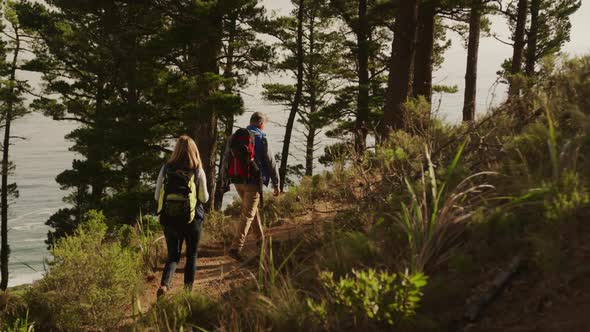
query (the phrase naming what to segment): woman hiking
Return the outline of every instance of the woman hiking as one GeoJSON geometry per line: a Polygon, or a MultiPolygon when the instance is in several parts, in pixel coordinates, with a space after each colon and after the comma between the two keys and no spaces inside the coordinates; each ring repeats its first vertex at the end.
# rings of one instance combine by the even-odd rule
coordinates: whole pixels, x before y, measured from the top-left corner
{"type": "Polygon", "coordinates": [[[203,204],[207,202],[209,198],[205,174],[203,170],[199,152],[194,140],[188,136],[184,135],[178,139],[172,155],[166,164],[161,168],[156,185],[155,198],[158,203],[158,213],[160,221],[164,228],[164,233],[167,246],[168,258],[161,279],[161,285],[157,292],[158,298],[169,291],[172,276],[175,271],[181,256],[182,243],[186,242],[186,263],[184,271],[184,288],[190,291],[194,281],[196,270],[197,248],[201,234],[201,227],[204,220],[204,213],[203,204]]]}

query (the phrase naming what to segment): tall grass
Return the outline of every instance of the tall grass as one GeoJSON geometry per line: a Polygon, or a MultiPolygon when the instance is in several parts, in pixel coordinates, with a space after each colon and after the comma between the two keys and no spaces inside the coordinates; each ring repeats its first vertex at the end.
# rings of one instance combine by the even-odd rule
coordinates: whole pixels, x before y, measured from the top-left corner
{"type": "Polygon", "coordinates": [[[459,165],[465,144],[463,142],[447,170],[445,180],[440,185],[427,147],[425,151],[428,164],[428,170],[422,172],[421,177],[416,184],[412,184],[409,179],[405,178],[406,188],[410,197],[408,201],[401,204],[401,211],[395,215],[394,219],[401,228],[407,241],[407,262],[412,272],[422,272],[428,269],[433,269],[446,260],[449,250],[459,244],[458,239],[465,227],[465,222],[478,211],[490,189],[495,188],[491,185],[476,182],[481,176],[494,174],[490,172],[480,172],[467,177],[454,186],[455,173],[459,165]]]}
{"type": "Polygon", "coordinates": [[[259,290],[262,290],[275,287],[280,276],[280,272],[284,269],[297,250],[302,244],[303,240],[299,241],[299,243],[293,247],[283,259],[277,267],[273,251],[273,240],[270,236],[261,247],[260,250],[260,256],[258,270],[258,277],[257,281],[259,290]]]}
{"type": "Polygon", "coordinates": [[[29,313],[28,310],[24,318],[17,318],[12,324],[4,325],[2,326],[0,331],[3,332],[33,332],[35,331],[34,322],[30,322],[29,319],[29,313]]]}
{"type": "Polygon", "coordinates": [[[144,266],[148,268],[151,271],[155,271],[160,264],[161,255],[165,252],[164,247],[165,246],[164,237],[161,233],[161,228],[155,219],[143,217],[141,210],[135,227],[138,238],[138,248],[141,255],[144,266]]]}

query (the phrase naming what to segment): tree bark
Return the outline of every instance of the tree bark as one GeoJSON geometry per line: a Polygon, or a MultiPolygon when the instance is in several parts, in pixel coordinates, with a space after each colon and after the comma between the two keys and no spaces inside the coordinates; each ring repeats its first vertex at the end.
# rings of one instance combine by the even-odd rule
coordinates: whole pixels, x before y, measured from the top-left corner
{"type": "MultiPolygon", "coordinates": [[[[95,170],[91,180],[91,200],[93,205],[98,206],[103,196],[105,184],[102,166],[104,159],[103,151],[102,147],[89,149],[87,161],[95,170]]],[[[95,108],[96,115],[95,116],[96,127],[103,131],[106,127],[103,120],[104,116],[103,112],[104,96],[104,84],[102,75],[99,75],[97,81],[97,90],[95,100],[96,105],[95,108]]],[[[98,136],[104,142],[104,132],[98,136]]]]}
{"type": "MultiPolygon", "coordinates": [[[[229,32],[227,54],[227,61],[223,75],[225,79],[230,79],[233,77],[234,57],[235,50],[234,43],[236,35],[237,16],[233,16],[230,20],[228,28],[229,32]]],[[[224,127],[225,131],[224,133],[225,139],[223,140],[224,144],[233,132],[234,118],[234,114],[228,114],[225,120],[224,127]]],[[[224,192],[221,190],[216,190],[214,194],[215,195],[214,202],[214,209],[219,212],[223,206],[223,202],[224,192]]],[[[222,185],[221,181],[222,179],[221,174],[224,162],[223,158],[224,150],[223,152],[224,145],[219,153],[220,159],[218,167],[218,175],[216,189],[221,188],[222,185]]],[[[233,85],[227,82],[225,87],[226,91],[233,93],[233,85]]]]}
{"type": "Polygon", "coordinates": [[[537,46],[539,26],[539,15],[541,0],[531,0],[531,22],[530,29],[528,37],[527,49],[526,64],[526,73],[529,78],[535,77],[535,69],[537,58],[537,46]]]}
{"type": "Polygon", "coordinates": [[[301,102],[303,90],[304,59],[303,40],[303,24],[305,7],[304,9],[305,1],[303,0],[299,0],[298,16],[297,21],[297,52],[296,56],[297,60],[297,77],[296,90],[291,107],[284,137],[279,170],[280,182],[280,190],[283,191],[285,186],[289,154],[292,132],[296,116],[301,102]]]}
{"type": "Polygon", "coordinates": [[[5,115],[4,133],[4,137],[2,149],[2,177],[1,181],[2,185],[1,192],[1,217],[0,234],[1,238],[0,249],[0,290],[5,291],[8,286],[9,270],[8,272],[9,249],[7,234],[8,232],[8,199],[9,191],[8,184],[9,162],[9,151],[11,132],[11,125],[14,105],[13,96],[15,92],[14,85],[16,82],[16,73],[18,62],[18,58],[20,51],[20,37],[18,27],[13,25],[15,32],[15,47],[10,69],[10,79],[11,87],[5,115]]]}
{"type": "Polygon", "coordinates": [[[473,0],[470,16],[468,48],[467,65],[465,79],[465,88],[463,112],[463,121],[466,122],[473,121],[475,118],[477,87],[477,79],[478,57],[481,29],[482,7],[482,0],[473,0]]]}
{"type": "Polygon", "coordinates": [[[306,159],[305,176],[312,176],[313,174],[314,153],[315,149],[315,142],[316,130],[314,125],[310,123],[308,130],[307,138],[306,143],[306,159]]]}
{"type": "Polygon", "coordinates": [[[418,16],[418,29],[416,45],[416,50],[414,72],[413,93],[414,97],[424,96],[427,101],[431,102],[432,98],[433,57],[434,49],[436,11],[438,4],[438,0],[433,0],[425,2],[420,8],[418,16]]]}
{"type": "Polygon", "coordinates": [[[366,138],[368,134],[369,108],[370,97],[369,94],[370,87],[369,68],[369,39],[370,35],[367,11],[367,0],[359,0],[358,9],[357,45],[358,47],[357,55],[358,69],[358,79],[357,114],[355,126],[355,149],[358,154],[362,155],[366,148],[366,138]]]}
{"type": "Polygon", "coordinates": [[[404,122],[403,105],[412,93],[412,75],[415,50],[418,10],[418,0],[408,0],[400,2],[394,28],[394,41],[393,41],[387,92],[385,98],[384,115],[383,124],[381,130],[382,135],[386,136],[390,131],[404,128],[404,122]]]}
{"type": "Polygon", "coordinates": [[[313,118],[318,110],[318,100],[317,85],[319,78],[319,74],[317,70],[316,51],[315,21],[316,19],[315,12],[311,12],[309,16],[309,51],[310,59],[306,62],[308,63],[307,76],[307,86],[309,90],[309,113],[307,126],[305,165],[305,176],[313,176],[314,149],[315,141],[315,126],[313,118]]]}
{"type": "MultiPolygon", "coordinates": [[[[219,75],[219,64],[218,59],[221,52],[223,23],[220,8],[214,8],[205,18],[208,22],[210,27],[206,43],[199,43],[193,47],[191,58],[196,64],[196,75],[202,85],[197,92],[199,104],[205,104],[214,92],[219,89],[219,86],[206,86],[209,84],[205,78],[206,73],[219,75]]],[[[218,116],[215,110],[201,110],[200,113],[192,124],[192,133],[198,147],[200,153],[202,164],[207,180],[208,191],[210,194],[210,198],[206,205],[206,210],[211,211],[215,206],[216,176],[217,147],[218,129],[218,116]]]]}
{"type": "Polygon", "coordinates": [[[209,112],[201,117],[199,123],[195,124],[193,133],[201,156],[202,166],[206,174],[208,190],[211,193],[209,202],[207,204],[207,210],[209,211],[214,207],[215,201],[213,193],[215,193],[216,187],[216,159],[218,130],[217,127],[217,114],[213,112],[209,112]]]}
{"type": "Polygon", "coordinates": [[[514,78],[515,75],[521,73],[522,69],[523,53],[525,45],[525,32],[528,9],[528,0],[519,0],[518,5],[517,21],[514,36],[513,54],[510,74],[513,76],[510,81],[509,92],[509,97],[518,96],[520,93],[520,87],[518,82],[514,78]]]}

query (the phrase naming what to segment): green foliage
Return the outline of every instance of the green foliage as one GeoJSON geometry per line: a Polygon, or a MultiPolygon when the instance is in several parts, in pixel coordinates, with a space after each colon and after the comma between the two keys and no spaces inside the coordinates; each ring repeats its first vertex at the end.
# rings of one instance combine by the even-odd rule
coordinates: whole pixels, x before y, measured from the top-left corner
{"type": "Polygon", "coordinates": [[[311,313],[307,304],[304,292],[295,288],[288,280],[266,290],[266,295],[258,295],[256,299],[256,315],[263,318],[266,323],[272,330],[281,331],[322,331],[321,321],[317,319],[317,316],[311,313]]]}
{"type": "MultiPolygon", "coordinates": [[[[305,175],[312,176],[314,167],[317,138],[322,128],[331,123],[330,111],[328,107],[331,97],[330,93],[335,87],[338,77],[338,69],[342,55],[341,45],[343,40],[340,34],[333,29],[334,19],[327,14],[328,4],[316,1],[305,1],[302,8],[305,19],[301,22],[302,32],[303,64],[302,83],[300,88],[301,98],[295,99],[298,90],[296,85],[272,83],[263,85],[264,90],[262,94],[264,99],[282,105],[290,109],[297,103],[297,109],[298,121],[303,129],[302,132],[305,143],[305,175]]],[[[270,35],[277,36],[280,41],[279,45],[286,53],[284,59],[277,63],[275,69],[297,76],[299,62],[297,48],[298,33],[297,24],[299,8],[299,2],[292,1],[296,8],[291,16],[278,18],[268,23],[270,35]]]]}
{"type": "Polygon", "coordinates": [[[547,221],[552,222],[563,223],[576,221],[578,217],[577,213],[583,208],[590,205],[590,196],[585,185],[582,184],[578,174],[571,172],[567,172],[561,176],[559,180],[551,186],[550,193],[545,200],[544,205],[544,216],[547,221]]]}
{"type": "MultiPolygon", "coordinates": [[[[162,234],[162,227],[157,217],[151,216],[144,216],[140,213],[138,221],[135,226],[131,229],[135,239],[135,241],[128,241],[127,246],[131,248],[135,248],[138,252],[141,258],[143,268],[149,273],[155,271],[160,264],[163,254],[165,254],[165,240],[162,234]]],[[[124,225],[121,230],[129,229],[131,226],[124,225]]]]}
{"type": "Polygon", "coordinates": [[[318,316],[310,311],[306,301],[306,292],[297,288],[286,278],[273,287],[266,288],[263,294],[255,289],[243,287],[235,289],[227,295],[222,310],[223,314],[220,318],[220,326],[216,329],[226,331],[260,331],[264,330],[279,331],[309,331],[326,331],[318,316]]]}
{"type": "Polygon", "coordinates": [[[20,295],[15,294],[12,289],[8,291],[0,293],[0,329],[2,332],[9,331],[22,331],[22,328],[29,325],[27,306],[25,299],[20,295]]]}
{"type": "MultiPolygon", "coordinates": [[[[353,269],[369,265],[377,260],[378,250],[376,245],[366,234],[356,231],[349,231],[345,232],[334,232],[330,235],[326,235],[323,241],[327,243],[319,250],[319,264],[324,268],[334,272],[338,276],[343,275],[349,272],[353,269]]],[[[330,234],[328,230],[326,234],[330,234]]]]}
{"type": "Polygon", "coordinates": [[[33,332],[35,331],[34,324],[35,323],[29,322],[29,318],[28,311],[24,318],[18,318],[10,325],[3,325],[1,331],[4,332],[33,332]]]}
{"type": "Polygon", "coordinates": [[[394,218],[407,240],[407,250],[406,259],[413,272],[421,272],[433,267],[445,260],[449,249],[456,245],[456,240],[465,227],[465,223],[476,213],[484,198],[485,191],[493,187],[489,185],[474,183],[477,178],[490,173],[476,173],[455,184],[454,174],[459,165],[465,143],[460,147],[446,173],[445,181],[439,182],[428,149],[426,149],[426,155],[428,162],[428,168],[422,172],[421,180],[416,184],[412,184],[409,179],[405,179],[407,191],[410,195],[408,202],[402,203],[401,210],[394,218]]]}
{"type": "Polygon", "coordinates": [[[182,291],[171,296],[167,296],[158,301],[147,313],[142,316],[136,326],[146,330],[175,332],[176,331],[187,331],[191,330],[205,331],[212,330],[217,325],[218,317],[221,313],[220,306],[216,301],[199,292],[195,292],[191,293],[182,291]]]}
{"type": "Polygon", "coordinates": [[[279,280],[281,271],[284,269],[303,242],[302,240],[289,251],[278,265],[274,254],[272,237],[269,237],[266,243],[260,249],[260,255],[258,271],[258,278],[257,280],[259,289],[275,288],[279,280]]]}
{"type": "Polygon", "coordinates": [[[75,234],[60,240],[52,251],[54,259],[50,264],[49,272],[29,290],[26,296],[31,312],[31,317],[46,329],[69,330],[77,330],[90,328],[112,330],[124,319],[133,299],[139,292],[141,264],[138,255],[116,243],[111,243],[106,240],[106,230],[105,217],[100,212],[90,211],[86,217],[86,221],[80,225],[75,234]]]}
{"type": "Polygon", "coordinates": [[[421,290],[427,284],[427,277],[420,273],[411,275],[407,274],[391,274],[383,271],[379,272],[371,269],[364,271],[353,271],[351,276],[344,277],[335,282],[332,272],[322,272],[321,277],[322,283],[327,293],[326,302],[319,304],[308,301],[311,310],[319,314],[331,313],[334,309],[339,315],[337,319],[344,319],[348,314],[361,321],[384,323],[392,326],[397,325],[402,321],[414,316],[419,305],[422,294],[421,290]]]}
{"type": "Polygon", "coordinates": [[[235,212],[231,212],[227,210],[223,212],[215,211],[211,211],[207,214],[206,221],[206,226],[202,230],[203,234],[201,240],[203,243],[212,242],[222,242],[228,244],[233,240],[236,233],[235,225],[231,220],[237,220],[240,214],[239,210],[235,212]]]}

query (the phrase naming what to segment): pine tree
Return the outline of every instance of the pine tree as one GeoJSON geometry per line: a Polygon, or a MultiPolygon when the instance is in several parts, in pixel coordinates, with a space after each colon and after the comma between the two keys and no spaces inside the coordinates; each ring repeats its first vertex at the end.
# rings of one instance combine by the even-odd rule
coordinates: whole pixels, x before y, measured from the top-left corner
{"type": "Polygon", "coordinates": [[[14,8],[15,3],[11,1],[4,1],[0,6],[2,14],[0,28],[7,41],[0,40],[0,125],[3,130],[2,152],[1,195],[0,205],[1,213],[0,238],[0,290],[5,291],[8,285],[9,272],[8,267],[10,249],[8,242],[8,211],[10,198],[18,197],[17,183],[9,183],[9,178],[15,166],[9,159],[9,149],[15,137],[11,130],[13,121],[29,113],[23,102],[23,95],[29,88],[26,82],[20,81],[17,76],[17,72],[23,63],[22,59],[28,42],[31,38],[22,28],[14,8]]]}
{"type": "MultiPolygon", "coordinates": [[[[173,135],[188,134],[194,138],[198,145],[210,193],[214,193],[217,185],[216,180],[219,130],[218,121],[242,112],[243,100],[231,89],[224,89],[228,80],[224,78],[222,71],[224,36],[227,36],[224,23],[230,13],[234,13],[244,2],[238,0],[218,1],[174,1],[170,0],[159,3],[166,22],[158,38],[158,49],[167,54],[163,60],[169,69],[162,75],[160,91],[164,94],[159,99],[166,109],[174,110],[180,120],[171,132],[173,135]]],[[[215,195],[212,195],[208,205],[209,210],[215,207],[215,195]]]]}
{"type": "Polygon", "coordinates": [[[366,139],[371,130],[375,128],[377,119],[374,113],[378,109],[383,93],[382,85],[384,81],[382,74],[387,66],[385,62],[388,57],[385,53],[391,37],[390,26],[393,19],[393,6],[388,2],[365,0],[333,0],[329,2],[333,13],[341,22],[341,27],[343,35],[352,37],[346,39],[345,44],[350,52],[343,63],[341,76],[351,83],[339,91],[337,101],[341,110],[342,118],[353,117],[354,123],[342,122],[334,135],[340,135],[345,131],[353,132],[355,152],[362,155],[366,148],[366,139]]]}
{"type": "Polygon", "coordinates": [[[35,45],[36,58],[26,68],[42,73],[44,82],[42,95],[32,105],[56,120],[76,121],[81,125],[66,137],[74,142],[72,149],[83,157],[79,160],[73,160],[72,169],[60,173],[56,180],[64,188],[73,192],[64,199],[74,206],[60,211],[46,222],[56,229],[48,234],[48,244],[57,239],[56,234],[67,234],[74,230],[84,212],[90,209],[103,209],[112,220],[128,223],[134,222],[136,214],[153,200],[150,187],[143,179],[153,178],[161,161],[160,154],[167,142],[162,125],[170,116],[155,108],[150,100],[153,84],[164,67],[153,53],[152,41],[163,21],[156,8],[133,2],[88,2],[57,0],[47,2],[50,7],[35,3],[25,3],[17,6],[24,25],[39,34],[41,41],[35,45]]]}
{"type": "MultiPolygon", "coordinates": [[[[316,139],[322,128],[328,124],[327,108],[336,77],[336,72],[339,66],[337,61],[342,56],[339,47],[342,41],[338,33],[329,29],[334,21],[327,15],[327,9],[323,2],[315,0],[306,0],[301,15],[303,19],[301,23],[301,35],[303,54],[302,96],[297,113],[299,117],[298,121],[303,127],[302,134],[305,139],[305,148],[301,149],[305,156],[304,174],[308,176],[313,175],[315,155],[318,143],[316,139]]],[[[294,24],[298,24],[300,12],[298,7],[292,17],[284,18],[277,20],[282,23],[281,31],[282,45],[288,55],[278,64],[278,68],[291,72],[295,75],[299,72],[298,67],[297,55],[298,51],[292,52],[290,46],[298,43],[298,33],[292,33],[294,24]]],[[[297,85],[281,84],[265,84],[263,95],[265,99],[292,108],[295,102],[297,85]]],[[[296,165],[290,169],[299,169],[296,165]]]]}
{"type": "Polygon", "coordinates": [[[513,37],[513,54],[510,69],[510,82],[508,95],[512,97],[520,95],[521,86],[517,76],[522,72],[522,64],[526,40],[525,39],[528,10],[528,0],[518,0],[518,3],[516,11],[517,12],[513,37]]]}
{"type": "Polygon", "coordinates": [[[429,0],[424,2],[420,5],[418,17],[418,28],[416,44],[417,44],[415,57],[415,61],[413,77],[413,96],[424,96],[429,103],[432,98],[432,78],[434,63],[434,52],[437,14],[441,2],[437,0],[429,0]]]}
{"type": "Polygon", "coordinates": [[[382,134],[385,135],[392,130],[402,129],[404,125],[403,105],[406,101],[408,97],[412,95],[413,71],[415,52],[419,1],[415,0],[401,1],[396,17],[394,33],[394,39],[392,47],[392,53],[390,62],[388,87],[384,109],[384,116],[382,130],[382,134]]]}
{"type": "Polygon", "coordinates": [[[483,10],[483,5],[482,0],[472,0],[469,21],[469,28],[467,64],[465,79],[464,106],[463,107],[463,121],[469,122],[475,119],[477,88],[477,75],[479,48],[483,10]]]}
{"type": "Polygon", "coordinates": [[[293,72],[296,83],[292,96],[289,97],[290,101],[286,104],[289,108],[289,114],[285,128],[282,150],[280,156],[279,172],[280,182],[280,190],[283,191],[288,180],[290,151],[294,127],[297,115],[300,110],[303,94],[304,56],[304,33],[303,29],[307,0],[292,0],[294,8],[290,17],[281,17],[268,21],[264,27],[264,33],[272,36],[279,41],[277,46],[284,49],[288,52],[287,56],[294,65],[294,69],[290,64],[287,68],[284,67],[285,62],[279,62],[275,69],[282,70],[294,70],[293,72]]]}
{"type": "Polygon", "coordinates": [[[532,83],[536,75],[536,65],[542,58],[556,54],[560,51],[564,44],[570,40],[571,30],[570,16],[576,12],[581,6],[582,2],[579,0],[560,0],[556,1],[540,0],[531,0],[530,13],[531,11],[530,26],[527,35],[528,36],[526,48],[525,71],[532,83]]]}

